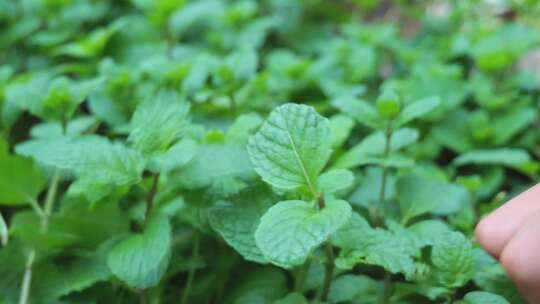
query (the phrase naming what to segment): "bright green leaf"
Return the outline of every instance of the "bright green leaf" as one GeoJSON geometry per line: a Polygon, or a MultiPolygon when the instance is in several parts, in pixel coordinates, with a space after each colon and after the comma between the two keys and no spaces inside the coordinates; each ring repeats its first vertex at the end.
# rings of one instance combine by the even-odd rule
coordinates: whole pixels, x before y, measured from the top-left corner
{"type": "Polygon", "coordinates": [[[157,285],[163,276],[168,267],[171,250],[171,228],[168,220],[165,216],[159,215],[151,219],[148,223],[143,233],[130,236],[113,247],[107,258],[107,263],[112,272],[121,280],[129,286],[135,288],[143,289],[157,285]]]}
{"type": "Polygon", "coordinates": [[[301,265],[312,251],[326,240],[337,230],[348,221],[351,213],[351,208],[347,202],[340,200],[330,200],[326,202],[326,206],[322,210],[318,211],[314,203],[295,200],[297,201],[282,201],[271,207],[264,215],[261,219],[260,224],[255,233],[255,238],[257,245],[270,262],[284,268],[292,268],[290,267],[301,265]]]}
{"type": "Polygon", "coordinates": [[[275,109],[259,131],[249,139],[247,149],[256,171],[264,180],[275,187],[287,190],[293,190],[303,186],[313,190],[318,176],[328,160],[331,152],[331,147],[330,129],[328,120],[320,115],[312,108],[308,106],[295,104],[285,104],[275,109]]]}
{"type": "Polygon", "coordinates": [[[131,131],[127,141],[132,143],[135,148],[146,154],[165,151],[181,137],[188,123],[188,116],[189,106],[179,95],[169,92],[165,92],[148,98],[138,106],[131,120],[131,131]]]}

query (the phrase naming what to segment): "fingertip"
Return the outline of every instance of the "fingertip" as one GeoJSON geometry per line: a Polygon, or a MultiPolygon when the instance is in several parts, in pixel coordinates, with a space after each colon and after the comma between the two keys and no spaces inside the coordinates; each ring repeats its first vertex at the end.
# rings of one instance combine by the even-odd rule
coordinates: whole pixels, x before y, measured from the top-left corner
{"type": "Polygon", "coordinates": [[[540,240],[537,236],[540,231],[540,212],[538,212],[528,220],[517,232],[507,244],[501,254],[500,261],[502,266],[510,277],[516,284],[524,296],[532,303],[540,303],[540,261],[536,258],[538,250],[540,252],[540,240]]]}
{"type": "Polygon", "coordinates": [[[488,216],[480,221],[477,225],[475,229],[475,238],[484,249],[491,255],[496,258],[498,258],[506,245],[506,240],[500,235],[504,235],[501,230],[500,226],[492,219],[488,216]]]}

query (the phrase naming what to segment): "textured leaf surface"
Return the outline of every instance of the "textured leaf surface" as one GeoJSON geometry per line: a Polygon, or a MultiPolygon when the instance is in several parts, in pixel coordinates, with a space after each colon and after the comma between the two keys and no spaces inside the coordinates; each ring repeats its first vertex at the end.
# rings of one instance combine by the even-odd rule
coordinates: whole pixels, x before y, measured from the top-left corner
{"type": "Polygon", "coordinates": [[[157,285],[167,269],[171,252],[171,228],[168,219],[163,216],[156,216],[148,222],[147,226],[142,234],[133,235],[124,240],[119,243],[112,249],[107,258],[107,263],[114,275],[131,287],[143,289],[157,285]]]}
{"type": "Polygon", "coordinates": [[[377,228],[375,229],[370,227],[369,223],[359,215],[354,212],[351,220],[338,231],[333,237],[333,243],[342,249],[336,261],[337,266],[344,269],[351,269],[357,264],[368,264],[381,266],[391,273],[402,273],[408,276],[412,276],[416,269],[415,263],[413,257],[418,253],[418,249],[410,244],[408,240],[397,234],[389,231],[377,228]]]}
{"type": "Polygon", "coordinates": [[[313,188],[318,175],[326,164],[331,152],[330,128],[328,120],[320,115],[312,108],[308,106],[295,104],[285,104],[275,109],[259,131],[249,139],[247,149],[256,171],[264,180],[275,187],[288,190],[296,189],[303,186],[313,188]]]}
{"type": "Polygon", "coordinates": [[[85,194],[90,200],[94,201],[102,197],[116,186],[131,185],[140,181],[144,165],[144,161],[140,153],[129,148],[120,143],[111,143],[108,139],[97,136],[87,136],[76,138],[68,138],[62,137],[51,139],[36,139],[25,142],[17,146],[16,150],[19,154],[32,157],[42,164],[53,166],[62,169],[73,171],[78,179],[71,187],[74,192],[85,194]]]}
{"type": "Polygon", "coordinates": [[[472,248],[471,244],[461,233],[455,232],[449,232],[439,237],[439,241],[433,246],[431,257],[433,263],[438,270],[438,275],[441,282],[444,286],[453,287],[459,287],[464,285],[472,278],[474,271],[472,248]]]}
{"type": "Polygon", "coordinates": [[[247,260],[262,263],[267,263],[268,261],[257,246],[255,240],[255,232],[260,222],[260,219],[267,210],[273,203],[267,191],[260,191],[256,189],[244,195],[233,202],[219,202],[213,207],[209,209],[209,218],[211,226],[215,230],[224,238],[226,242],[242,255],[247,260]]]}
{"type": "Polygon", "coordinates": [[[318,211],[313,203],[295,200],[296,201],[283,201],[278,203],[270,208],[261,219],[260,224],[256,231],[255,235],[256,243],[266,257],[273,263],[279,266],[287,268],[294,266],[301,265],[306,259],[312,250],[324,242],[333,233],[348,221],[351,213],[351,208],[347,202],[340,200],[329,200],[324,209],[318,211]]]}
{"type": "Polygon", "coordinates": [[[188,117],[189,105],[180,99],[179,95],[171,93],[162,93],[154,97],[150,97],[138,106],[131,120],[131,132],[127,140],[132,142],[134,147],[146,154],[167,150],[183,133],[188,122],[188,117]]]}
{"type": "Polygon", "coordinates": [[[194,157],[197,152],[197,146],[195,141],[186,139],[180,141],[171,147],[166,151],[162,152],[158,152],[152,155],[148,162],[147,167],[150,170],[154,172],[168,172],[179,168],[185,165],[194,157]]]}
{"type": "Polygon", "coordinates": [[[453,184],[424,178],[414,175],[406,175],[398,179],[396,186],[397,196],[403,219],[406,222],[412,218],[438,209],[443,211],[447,214],[455,212],[464,207],[470,200],[468,192],[463,188],[453,184]]]}

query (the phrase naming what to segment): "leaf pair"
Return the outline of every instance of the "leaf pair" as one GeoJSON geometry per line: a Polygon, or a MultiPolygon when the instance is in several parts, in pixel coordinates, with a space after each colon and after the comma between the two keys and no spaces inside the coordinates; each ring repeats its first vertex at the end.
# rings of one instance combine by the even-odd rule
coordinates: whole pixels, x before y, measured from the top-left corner
{"type": "MultiPolygon", "coordinates": [[[[313,201],[319,197],[319,190],[333,191],[340,189],[340,185],[334,185],[332,176],[346,180],[352,180],[346,172],[335,172],[319,180],[320,174],[332,153],[329,121],[309,106],[294,104],[285,104],[275,109],[259,131],[249,139],[247,149],[256,172],[268,183],[276,188],[299,193],[310,191],[313,201]]],[[[288,268],[302,264],[311,252],[325,241],[338,229],[348,221],[352,210],[347,202],[331,198],[326,201],[324,208],[318,210],[314,201],[309,202],[298,200],[282,201],[273,206],[263,215],[255,232],[255,242],[266,258],[272,263],[282,267],[288,268]]]]}

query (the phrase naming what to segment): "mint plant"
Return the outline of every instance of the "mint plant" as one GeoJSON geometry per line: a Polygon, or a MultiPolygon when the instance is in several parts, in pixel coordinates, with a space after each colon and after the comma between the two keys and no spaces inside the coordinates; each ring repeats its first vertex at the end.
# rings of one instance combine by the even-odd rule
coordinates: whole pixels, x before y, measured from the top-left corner
{"type": "Polygon", "coordinates": [[[393,1],[166,0],[152,1],[79,0],[75,1],[0,0],[0,304],[81,303],[207,303],[211,304],[392,303],[526,303],[499,262],[477,245],[473,229],[482,217],[538,181],[540,145],[539,141],[538,16],[540,5],[534,1],[439,1],[432,3],[393,1]]]}

